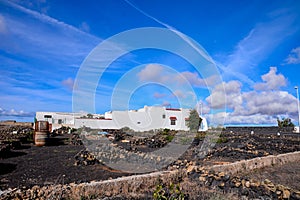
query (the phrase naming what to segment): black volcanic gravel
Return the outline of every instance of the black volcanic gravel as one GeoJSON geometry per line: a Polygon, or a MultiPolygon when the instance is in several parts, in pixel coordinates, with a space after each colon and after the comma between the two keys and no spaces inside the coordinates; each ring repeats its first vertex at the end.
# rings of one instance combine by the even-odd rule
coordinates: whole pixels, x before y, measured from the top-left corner
{"type": "Polygon", "coordinates": [[[105,179],[120,177],[128,174],[112,170],[101,164],[90,165],[86,166],[74,166],[75,160],[74,156],[79,152],[84,149],[84,146],[66,145],[51,146],[37,147],[32,144],[27,144],[22,146],[22,148],[17,150],[13,150],[8,154],[6,154],[6,158],[0,158],[0,184],[1,190],[11,187],[22,187],[24,186],[29,187],[36,185],[58,184],[76,182],[74,183],[86,182],[94,180],[107,180],[105,179]]]}
{"type": "MultiPolygon", "coordinates": [[[[0,189],[2,190],[11,187],[29,187],[36,185],[58,184],[75,182],[75,183],[92,181],[93,180],[104,180],[129,175],[129,174],[110,169],[101,164],[87,165],[81,165],[75,166],[75,155],[82,150],[84,150],[84,146],[71,144],[67,141],[73,136],[68,134],[55,137],[56,142],[51,146],[37,147],[32,144],[23,144],[20,148],[11,150],[0,157],[0,189]]],[[[249,131],[241,134],[236,132],[224,131],[221,136],[222,140],[218,141],[214,149],[203,160],[199,160],[195,154],[201,146],[203,138],[197,141],[195,140],[193,144],[185,154],[180,159],[193,160],[202,165],[213,164],[220,161],[231,162],[238,160],[246,159],[273,154],[273,155],[296,151],[300,151],[300,134],[282,134],[279,138],[276,131],[272,134],[260,134],[256,131],[254,135],[250,135],[249,131]]]]}

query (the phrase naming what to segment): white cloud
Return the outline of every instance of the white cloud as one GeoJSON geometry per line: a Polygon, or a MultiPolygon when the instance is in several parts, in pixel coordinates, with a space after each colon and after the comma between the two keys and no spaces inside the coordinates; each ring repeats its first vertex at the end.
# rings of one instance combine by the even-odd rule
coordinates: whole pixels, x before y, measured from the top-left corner
{"type": "Polygon", "coordinates": [[[167,101],[165,101],[160,105],[166,107],[170,107],[171,105],[171,103],[167,101]]]}
{"type": "Polygon", "coordinates": [[[56,26],[60,26],[78,33],[82,34],[86,36],[91,37],[94,39],[98,40],[100,38],[98,38],[83,31],[71,25],[67,24],[63,22],[48,16],[32,10],[26,8],[12,2],[6,2],[6,3],[14,8],[32,16],[33,17],[43,22],[51,24],[56,26]]]}
{"type": "Polygon", "coordinates": [[[70,90],[72,91],[73,89],[74,84],[74,80],[71,78],[67,78],[69,79],[66,79],[62,81],[62,85],[66,87],[70,90]]]}
{"type": "Polygon", "coordinates": [[[199,77],[198,73],[194,72],[185,71],[183,72],[178,72],[173,69],[166,67],[166,68],[163,66],[159,64],[149,64],[137,74],[137,75],[140,81],[159,82],[157,83],[166,84],[170,84],[174,85],[175,84],[180,87],[184,85],[189,84],[194,87],[209,87],[213,85],[215,85],[219,78],[215,75],[209,77],[205,79],[199,77]]]}
{"type": "Polygon", "coordinates": [[[233,77],[241,81],[250,85],[254,84],[254,81],[249,78],[248,74],[250,74],[252,69],[254,74],[257,65],[269,55],[283,40],[291,34],[297,31],[293,23],[295,19],[294,17],[286,13],[281,13],[272,17],[274,18],[270,21],[256,24],[254,28],[250,31],[248,35],[240,41],[236,47],[234,52],[227,57],[229,58],[226,64],[218,66],[223,70],[223,77],[226,77],[226,79],[231,79],[233,77]]]}
{"type": "Polygon", "coordinates": [[[239,110],[235,110],[233,114],[236,115],[242,115],[246,116],[258,114],[273,116],[276,115],[281,115],[288,114],[293,115],[297,110],[297,102],[296,98],[292,95],[285,91],[265,91],[261,92],[251,91],[252,92],[243,93],[243,99],[246,105],[243,109],[239,110]]]}
{"type": "Polygon", "coordinates": [[[3,16],[1,14],[0,17],[0,32],[1,34],[5,34],[7,32],[7,28],[5,20],[3,16]]]}
{"type": "Polygon", "coordinates": [[[159,82],[165,82],[167,78],[166,76],[163,76],[163,70],[164,72],[163,66],[162,66],[158,64],[148,64],[145,68],[140,71],[137,75],[140,81],[144,81],[159,82]]]}
{"type": "Polygon", "coordinates": [[[295,118],[297,111],[297,98],[285,91],[278,90],[279,88],[286,85],[286,78],[281,74],[276,74],[277,70],[275,67],[271,67],[269,72],[261,76],[264,83],[259,83],[254,86],[255,90],[247,92],[241,92],[242,84],[238,81],[232,81],[218,85],[213,89],[211,95],[206,98],[206,101],[211,108],[216,109],[220,109],[226,104],[227,108],[232,109],[232,112],[220,112],[214,115],[210,114],[205,115],[216,125],[222,124],[222,120],[226,117],[225,124],[276,124],[276,120],[278,116],[283,116],[291,118],[295,118]]]}
{"type": "Polygon", "coordinates": [[[15,110],[16,109],[6,110],[0,107],[0,116],[7,116],[22,117],[30,117],[34,116],[34,113],[28,112],[26,112],[22,110],[17,111],[15,110]]]}
{"type": "Polygon", "coordinates": [[[205,59],[211,63],[214,63],[213,59],[208,55],[207,54],[205,50],[194,43],[196,42],[191,39],[191,38],[177,30],[173,27],[161,21],[154,17],[142,10],[132,3],[130,1],[126,0],[124,1],[127,3],[135,9],[141,13],[145,16],[153,20],[161,25],[166,27],[168,29],[172,31],[176,34],[188,44],[199,54],[205,59]]]}
{"type": "Polygon", "coordinates": [[[243,124],[256,125],[261,125],[265,124],[272,125],[276,125],[277,121],[275,120],[278,119],[274,116],[258,114],[249,116],[239,115],[233,115],[232,113],[226,112],[221,112],[213,115],[212,114],[206,115],[206,116],[213,126],[220,125],[224,125],[222,124],[229,125],[239,125],[243,124]]]}
{"type": "Polygon", "coordinates": [[[211,113],[210,112],[210,108],[208,104],[207,103],[200,100],[199,103],[198,101],[195,107],[198,113],[201,114],[202,112],[202,115],[207,114],[211,113]]]}
{"type": "Polygon", "coordinates": [[[90,27],[87,22],[82,22],[80,25],[80,29],[85,32],[90,32],[90,27]]]}
{"type": "Polygon", "coordinates": [[[264,82],[265,83],[259,83],[254,85],[254,88],[257,90],[276,90],[283,86],[286,86],[287,81],[285,77],[281,74],[276,74],[277,70],[277,68],[275,67],[270,67],[270,71],[266,74],[262,75],[261,77],[264,82]]]}
{"type": "MultiPolygon", "coordinates": [[[[208,120],[211,126],[224,125],[271,125],[276,126],[277,124],[277,118],[278,116],[263,114],[255,114],[247,116],[245,115],[236,115],[232,113],[228,112],[218,112],[220,113],[212,114],[206,114],[205,116],[208,120]]],[[[281,115],[279,116],[283,116],[287,117],[286,115],[281,115]]],[[[292,116],[287,116],[290,117],[292,116]]]]}
{"type": "Polygon", "coordinates": [[[211,108],[214,109],[218,109],[223,108],[226,106],[229,108],[235,108],[241,106],[242,102],[241,92],[241,88],[242,84],[238,81],[231,81],[227,83],[225,82],[216,86],[212,91],[211,95],[206,98],[206,100],[211,108]]]}
{"type": "Polygon", "coordinates": [[[173,92],[173,96],[179,98],[186,98],[186,96],[183,91],[179,90],[177,90],[173,92]]]}
{"type": "Polygon", "coordinates": [[[300,47],[298,47],[293,49],[292,49],[290,53],[286,59],[285,62],[288,64],[299,64],[300,62],[300,47]]]}
{"type": "Polygon", "coordinates": [[[154,98],[163,98],[167,96],[166,94],[162,93],[155,92],[153,95],[154,98]]]}
{"type": "Polygon", "coordinates": [[[208,87],[213,85],[218,81],[218,77],[215,75],[209,77],[205,79],[199,77],[198,73],[194,72],[194,73],[187,71],[183,72],[182,72],[175,77],[175,80],[179,82],[180,83],[184,83],[187,79],[190,83],[190,84],[196,87],[208,87]]]}

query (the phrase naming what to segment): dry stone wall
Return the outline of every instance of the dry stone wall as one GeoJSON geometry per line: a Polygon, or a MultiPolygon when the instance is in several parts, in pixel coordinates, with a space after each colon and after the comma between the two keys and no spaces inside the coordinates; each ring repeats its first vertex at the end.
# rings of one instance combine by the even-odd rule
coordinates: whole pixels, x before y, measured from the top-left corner
{"type": "Polygon", "coordinates": [[[151,194],[157,184],[177,183],[183,180],[195,180],[190,176],[197,177],[200,186],[209,187],[215,189],[219,189],[223,191],[233,191],[239,195],[259,198],[264,197],[275,199],[300,199],[300,192],[281,185],[276,185],[268,180],[261,182],[250,180],[233,175],[235,174],[270,166],[284,164],[290,162],[296,162],[300,161],[300,152],[294,152],[275,156],[270,156],[248,160],[239,161],[234,163],[222,165],[218,165],[207,167],[196,166],[192,163],[183,170],[165,171],[119,178],[111,180],[77,184],[72,183],[65,185],[35,186],[30,189],[16,189],[2,192],[0,199],[84,199],[88,199],[110,197],[121,195],[124,197],[132,197],[138,195],[151,194]]]}
{"type": "Polygon", "coordinates": [[[276,156],[272,155],[264,157],[259,157],[252,159],[248,160],[244,160],[224,165],[215,165],[209,168],[212,170],[222,172],[220,171],[225,171],[230,173],[231,174],[243,173],[244,172],[262,168],[270,166],[279,165],[281,165],[290,162],[295,162],[300,161],[300,152],[291,152],[293,153],[280,154],[276,156]]]}

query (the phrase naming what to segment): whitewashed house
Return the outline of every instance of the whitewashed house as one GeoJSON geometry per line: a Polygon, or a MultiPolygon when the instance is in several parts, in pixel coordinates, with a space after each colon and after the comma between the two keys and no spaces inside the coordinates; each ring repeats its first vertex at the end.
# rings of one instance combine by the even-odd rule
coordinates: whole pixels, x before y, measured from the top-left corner
{"type": "MultiPolygon", "coordinates": [[[[128,127],[136,131],[144,131],[163,128],[166,128],[174,130],[182,130],[186,131],[189,130],[187,124],[189,115],[191,110],[182,108],[178,109],[169,108],[152,106],[143,106],[145,107],[137,110],[121,111],[113,111],[107,112],[103,115],[95,114],[91,115],[86,113],[69,113],[47,112],[36,112],[36,119],[39,121],[48,121],[52,126],[52,130],[53,130],[62,126],[68,126],[73,128],[88,127],[95,129],[120,129],[124,127],[128,127]]],[[[199,131],[206,131],[208,128],[206,119],[200,116],[202,118],[202,122],[199,131]]]]}
{"type": "Polygon", "coordinates": [[[75,128],[75,119],[78,118],[85,116],[87,114],[81,113],[73,113],[55,112],[36,112],[36,117],[35,117],[37,121],[48,121],[50,125],[51,127],[52,125],[52,130],[59,128],[63,126],[67,126],[73,128],[75,128]]]}

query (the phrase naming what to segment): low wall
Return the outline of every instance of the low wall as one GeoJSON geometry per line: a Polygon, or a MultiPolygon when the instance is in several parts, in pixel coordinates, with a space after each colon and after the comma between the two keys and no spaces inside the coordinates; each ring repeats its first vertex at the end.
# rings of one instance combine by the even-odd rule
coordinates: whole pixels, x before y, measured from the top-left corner
{"type": "MultiPolygon", "coordinates": [[[[132,196],[152,193],[158,183],[162,184],[171,183],[169,182],[176,183],[187,177],[188,171],[176,170],[172,171],[165,171],[157,172],[141,175],[137,175],[102,181],[77,184],[73,183],[66,185],[53,185],[40,187],[36,186],[30,189],[21,191],[20,189],[18,190],[8,192],[2,199],[20,198],[22,199],[27,198],[31,199],[34,198],[39,198],[43,197],[43,199],[56,198],[78,199],[98,197],[97,198],[121,195],[129,197],[132,196]]],[[[294,152],[292,153],[281,154],[276,156],[269,156],[240,161],[223,165],[216,165],[209,167],[202,168],[202,170],[213,170],[216,172],[224,172],[234,174],[275,165],[281,165],[287,163],[300,161],[300,152],[294,152]]],[[[191,168],[197,168],[196,166],[191,168]]]]}
{"type": "Polygon", "coordinates": [[[1,123],[0,121],[0,125],[4,125],[19,126],[24,126],[33,127],[33,123],[31,122],[23,122],[9,121],[2,121],[1,123]]]}
{"type": "Polygon", "coordinates": [[[272,155],[264,157],[260,157],[248,160],[244,160],[235,162],[233,163],[222,165],[215,165],[209,168],[209,169],[220,172],[222,171],[225,172],[232,174],[242,173],[244,172],[262,168],[276,165],[280,165],[291,162],[295,162],[300,161],[300,152],[298,151],[299,152],[294,152],[290,153],[282,154],[276,156],[272,155]]]}
{"type": "Polygon", "coordinates": [[[272,134],[276,133],[275,134],[279,132],[284,133],[292,133],[294,129],[295,128],[291,127],[280,128],[277,126],[266,126],[264,127],[260,126],[254,127],[256,126],[250,127],[252,126],[247,127],[229,126],[227,126],[224,132],[228,132],[232,131],[238,133],[250,133],[252,130],[255,133],[261,133],[272,134]]]}
{"type": "Polygon", "coordinates": [[[91,194],[96,194],[103,197],[103,196],[107,197],[114,196],[122,194],[122,195],[129,196],[133,194],[143,194],[153,190],[158,183],[162,183],[177,182],[185,175],[183,172],[177,171],[164,171],[162,172],[156,172],[148,174],[125,177],[100,182],[84,183],[78,185],[74,185],[74,187],[71,187],[71,198],[86,197],[93,195],[91,194]]]}

